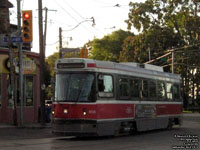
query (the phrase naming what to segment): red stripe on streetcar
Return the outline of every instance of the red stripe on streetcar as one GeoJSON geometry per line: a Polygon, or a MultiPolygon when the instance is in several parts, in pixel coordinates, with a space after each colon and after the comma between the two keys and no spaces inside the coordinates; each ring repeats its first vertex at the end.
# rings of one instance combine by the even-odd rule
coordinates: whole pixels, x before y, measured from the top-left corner
{"type": "MultiPolygon", "coordinates": [[[[55,112],[53,116],[55,118],[77,119],[125,119],[130,118],[134,119],[135,117],[135,109],[134,105],[138,105],[136,104],[54,104],[53,107],[54,112],[55,112]]],[[[156,104],[156,114],[157,116],[168,115],[177,115],[182,113],[182,105],[180,104],[156,104]]]]}
{"type": "Polygon", "coordinates": [[[89,104],[54,104],[54,113],[53,117],[58,118],[78,119],[108,119],[129,118],[133,118],[134,116],[134,104],[93,104],[95,105],[89,104]]]}

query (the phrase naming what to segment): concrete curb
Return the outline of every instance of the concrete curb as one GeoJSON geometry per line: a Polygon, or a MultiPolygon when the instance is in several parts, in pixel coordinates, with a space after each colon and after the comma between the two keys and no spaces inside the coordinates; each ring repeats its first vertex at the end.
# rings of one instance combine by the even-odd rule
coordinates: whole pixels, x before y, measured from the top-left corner
{"type": "Polygon", "coordinates": [[[19,128],[24,129],[22,128],[27,129],[38,129],[51,128],[51,124],[49,123],[45,125],[44,126],[40,124],[28,124],[21,127],[21,126],[7,125],[3,124],[2,126],[0,123],[0,129],[11,129],[16,128],[21,129],[19,128]]]}

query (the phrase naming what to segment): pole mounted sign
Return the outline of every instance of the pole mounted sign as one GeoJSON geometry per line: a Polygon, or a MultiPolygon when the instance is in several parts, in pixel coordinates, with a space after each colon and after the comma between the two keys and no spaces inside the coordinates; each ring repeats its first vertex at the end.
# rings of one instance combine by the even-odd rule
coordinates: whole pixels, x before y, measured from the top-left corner
{"type": "MultiPolygon", "coordinates": [[[[10,39],[12,43],[19,43],[23,42],[22,37],[11,37],[10,39]]],[[[4,42],[8,42],[8,37],[4,37],[4,42]]]]}

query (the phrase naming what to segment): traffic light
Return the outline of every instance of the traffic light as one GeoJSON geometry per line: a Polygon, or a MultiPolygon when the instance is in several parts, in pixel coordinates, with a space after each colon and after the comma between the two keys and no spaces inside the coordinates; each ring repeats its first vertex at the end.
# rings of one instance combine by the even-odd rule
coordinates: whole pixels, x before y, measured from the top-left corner
{"type": "Polygon", "coordinates": [[[80,58],[88,58],[88,50],[86,49],[81,49],[80,52],[80,58]]]}
{"type": "Polygon", "coordinates": [[[32,28],[32,10],[24,10],[26,11],[22,11],[22,16],[23,20],[21,21],[23,21],[22,30],[22,34],[23,42],[32,42],[33,37],[32,28]]]}

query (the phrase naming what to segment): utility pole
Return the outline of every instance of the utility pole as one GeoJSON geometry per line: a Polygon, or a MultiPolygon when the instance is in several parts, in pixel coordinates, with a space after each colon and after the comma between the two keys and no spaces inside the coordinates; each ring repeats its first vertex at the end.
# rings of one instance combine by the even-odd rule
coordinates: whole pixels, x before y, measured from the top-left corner
{"type": "MultiPolygon", "coordinates": [[[[22,127],[24,124],[24,108],[23,93],[23,65],[22,54],[23,56],[22,51],[22,43],[20,43],[22,42],[18,43],[19,60],[19,86],[20,106],[21,106],[20,109],[21,107],[20,112],[20,126],[22,127]]],[[[18,37],[21,37],[22,36],[21,29],[21,6],[20,1],[22,0],[17,0],[17,14],[18,18],[17,16],[18,20],[18,37]]]]}
{"type": "MultiPolygon", "coordinates": [[[[6,21],[5,21],[7,26],[8,42],[9,53],[10,69],[10,83],[11,93],[13,104],[12,106],[13,110],[13,124],[16,125],[17,125],[17,118],[16,103],[16,99],[15,95],[16,91],[15,84],[15,70],[13,61],[14,57],[13,48],[12,50],[11,35],[10,22],[9,13],[5,13],[7,14],[6,17],[6,21]]],[[[8,4],[7,2],[5,7],[8,9],[8,4]]]]}
{"type": "Polygon", "coordinates": [[[47,17],[48,11],[58,11],[56,10],[51,10],[46,7],[44,8],[45,12],[45,22],[44,20],[45,24],[44,35],[43,39],[44,37],[44,44],[43,42],[44,46],[44,56],[45,58],[46,48],[46,42],[47,28],[47,17]]]}
{"type": "Polygon", "coordinates": [[[85,22],[92,21],[93,24],[91,25],[93,26],[97,25],[95,24],[95,20],[94,17],[90,17],[92,18],[87,18],[87,19],[80,22],[74,27],[68,30],[62,30],[61,26],[60,28],[59,26],[59,57],[61,60],[62,56],[62,49],[63,51],[62,46],[62,32],[65,31],[71,31],[75,29],[80,25],[85,22]]]}
{"type": "Polygon", "coordinates": [[[38,0],[38,15],[39,21],[38,19],[39,27],[39,41],[40,57],[40,119],[41,125],[45,126],[45,98],[44,100],[45,93],[44,76],[44,58],[45,60],[44,51],[43,30],[43,23],[42,6],[42,0],[38,0]]]}
{"type": "Polygon", "coordinates": [[[61,60],[62,56],[62,29],[63,28],[59,27],[59,57],[61,60]]]}
{"type": "Polygon", "coordinates": [[[44,39],[44,44],[43,42],[44,45],[44,49],[43,47],[44,52],[44,56],[45,58],[46,46],[46,41],[47,27],[47,16],[48,8],[46,7],[44,8],[45,12],[45,24],[44,35],[43,39],[44,37],[43,41],[44,39]]]}

